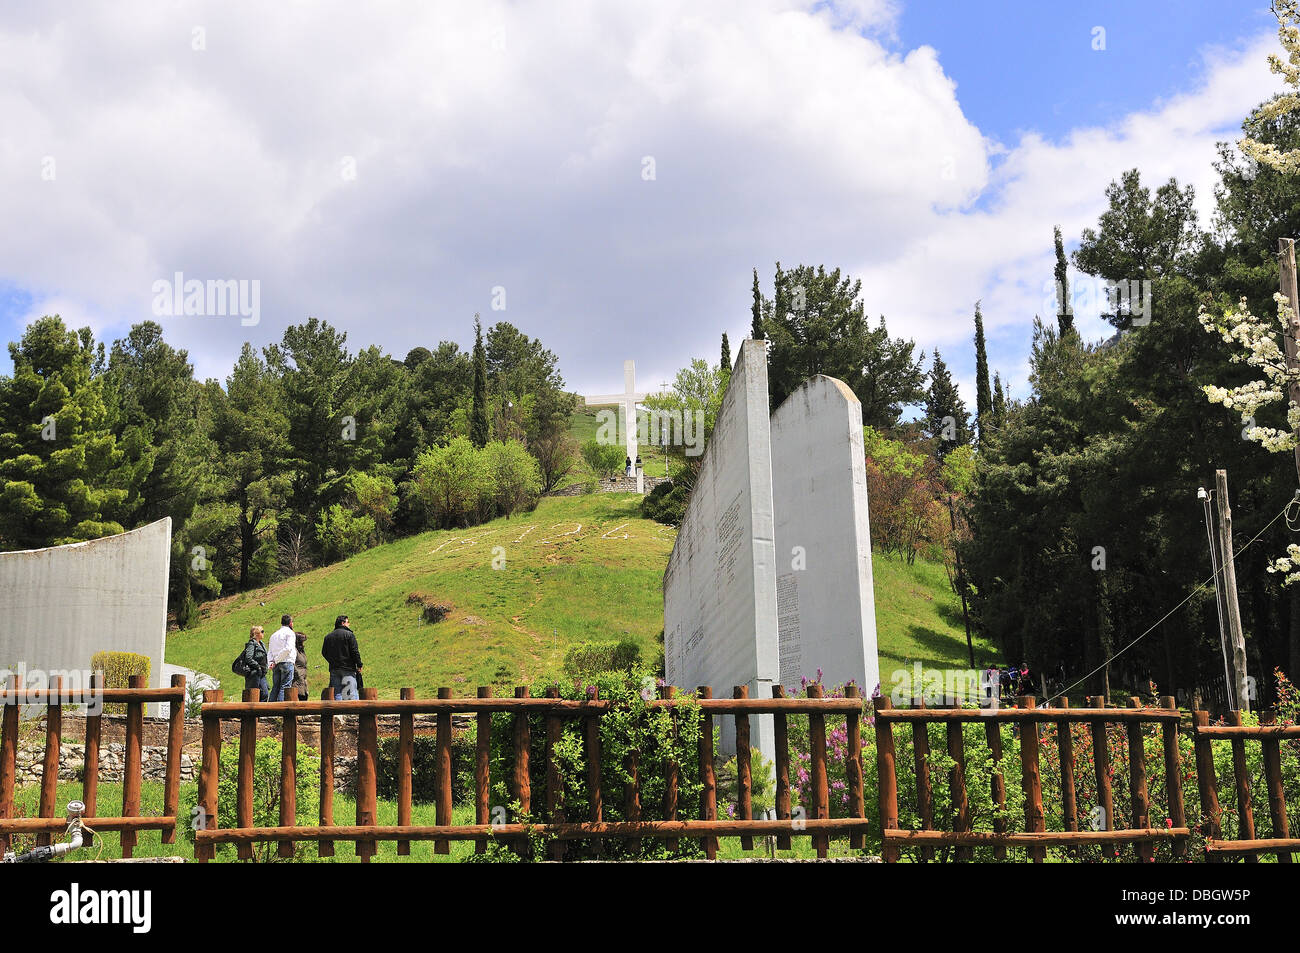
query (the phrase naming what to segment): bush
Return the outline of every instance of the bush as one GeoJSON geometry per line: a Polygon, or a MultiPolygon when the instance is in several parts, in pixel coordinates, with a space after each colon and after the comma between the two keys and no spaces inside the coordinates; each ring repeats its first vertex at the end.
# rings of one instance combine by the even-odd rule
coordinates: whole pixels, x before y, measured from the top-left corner
{"type": "Polygon", "coordinates": [[[625,672],[639,665],[641,660],[641,650],[636,642],[630,639],[619,641],[589,641],[570,646],[565,655],[563,666],[565,674],[576,679],[589,679],[599,674],[611,672],[625,672]]]}
{"type": "MultiPolygon", "coordinates": [[[[253,825],[257,827],[279,827],[281,743],[280,738],[258,739],[254,756],[253,803],[253,825]]],[[[317,823],[319,808],[320,762],[316,749],[300,746],[297,750],[295,798],[296,824],[311,827],[317,823]]],[[[222,745],[218,789],[218,824],[221,829],[239,827],[237,813],[239,746],[236,740],[222,745]]],[[[188,841],[195,842],[194,832],[206,823],[197,806],[197,789],[181,815],[190,817],[192,823],[179,825],[188,841]]],[[[254,844],[254,860],[261,862],[276,861],[277,844],[272,841],[254,844]]],[[[295,842],[294,860],[305,860],[310,848],[308,842],[295,842]]],[[[217,852],[228,853],[235,849],[233,844],[218,845],[217,852]]]]}
{"type": "Polygon", "coordinates": [[[355,515],[342,505],[333,504],[322,512],[316,524],[316,533],[325,559],[332,562],[355,555],[367,548],[375,534],[375,522],[372,517],[355,515]]]}
{"type": "MultiPolygon", "coordinates": [[[[102,688],[122,689],[129,688],[131,676],[143,675],[147,686],[151,672],[151,660],[149,656],[136,653],[112,651],[103,651],[92,654],[90,667],[93,672],[103,672],[102,688]]],[[[126,703],[112,703],[104,706],[105,713],[114,714],[124,714],[126,709],[126,703]]]]}
{"type": "Polygon", "coordinates": [[[667,481],[657,485],[641,502],[640,511],[643,518],[674,526],[679,525],[684,517],[689,499],[690,491],[686,486],[673,481],[667,481]]]}
{"type": "Polygon", "coordinates": [[[492,502],[501,514],[508,517],[518,510],[535,505],[542,488],[542,475],[538,462],[518,440],[490,443],[480,451],[486,471],[492,502]]]}
{"type": "Polygon", "coordinates": [[[582,457],[594,474],[599,477],[607,477],[623,471],[626,463],[626,448],[619,445],[603,444],[594,439],[586,442],[582,447],[582,457]]]}
{"type": "MultiPolygon", "coordinates": [[[[412,803],[435,803],[437,795],[437,753],[436,736],[420,735],[413,738],[412,762],[412,803]]],[[[452,733],[452,796],[454,804],[474,803],[474,772],[476,752],[476,732],[472,730],[452,733]]],[[[396,801],[398,796],[398,775],[399,737],[387,736],[379,740],[379,766],[377,776],[377,794],[380,799],[396,801]]]]}

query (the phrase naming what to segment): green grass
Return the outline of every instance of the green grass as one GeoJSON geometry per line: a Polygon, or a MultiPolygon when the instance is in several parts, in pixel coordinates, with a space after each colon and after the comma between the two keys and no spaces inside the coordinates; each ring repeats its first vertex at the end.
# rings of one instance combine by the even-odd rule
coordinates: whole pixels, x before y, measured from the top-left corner
{"type": "MultiPolygon", "coordinates": [[[[199,626],[168,635],[166,657],[170,662],[219,677],[228,697],[237,697],[244,685],[228,668],[255,623],[273,632],[282,613],[293,613],[297,629],[307,632],[310,688],[315,697],[328,679],[319,647],[338,613],[350,614],[365,662],[366,683],[384,697],[396,697],[401,687],[413,687],[419,697],[430,697],[443,685],[464,696],[481,684],[502,691],[518,684],[532,684],[559,672],[566,647],[579,641],[630,638],[638,641],[647,660],[658,658],[663,621],[661,583],[675,530],[638,517],[639,497],[629,494],[593,494],[576,497],[543,499],[534,512],[464,530],[430,532],[377,547],[355,557],[270,586],[205,604],[199,626]],[[451,603],[454,611],[441,624],[422,623],[419,606],[406,603],[414,591],[451,603]],[[493,560],[504,558],[504,568],[493,569],[493,560]]],[[[926,668],[966,668],[967,654],[959,601],[949,588],[942,564],[919,561],[913,566],[878,554],[873,559],[881,677],[887,687],[893,672],[919,662],[926,668]]],[[[977,665],[995,658],[991,645],[976,641],[977,665]]]]}

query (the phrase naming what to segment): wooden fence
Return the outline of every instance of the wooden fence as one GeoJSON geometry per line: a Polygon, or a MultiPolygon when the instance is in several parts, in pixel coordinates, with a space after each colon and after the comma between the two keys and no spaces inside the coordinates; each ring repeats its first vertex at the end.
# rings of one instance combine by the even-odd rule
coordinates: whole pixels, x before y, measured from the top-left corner
{"type": "Polygon", "coordinates": [[[1259,726],[1242,726],[1240,712],[1230,712],[1227,717],[1228,724],[1211,726],[1207,711],[1193,712],[1198,787],[1206,830],[1206,851],[1208,860],[1222,859],[1232,855],[1246,855],[1252,859],[1260,853],[1274,853],[1279,863],[1292,863],[1292,851],[1300,851],[1300,838],[1290,837],[1279,745],[1283,739],[1300,739],[1300,725],[1278,726],[1274,712],[1261,712],[1259,726]],[[1217,738],[1231,742],[1235,795],[1238,814],[1238,839],[1225,841],[1222,836],[1222,816],[1212,744],[1217,738]],[[1252,794],[1245,747],[1247,739],[1260,741],[1270,813],[1272,838],[1258,838],[1251,800],[1252,794]]]}
{"type": "Polygon", "coordinates": [[[1129,709],[1105,708],[1102,697],[1091,698],[1091,708],[1071,709],[1065,697],[1058,708],[1037,708],[1033,696],[1018,699],[1019,707],[1010,709],[894,709],[888,697],[876,699],[878,786],[884,861],[895,862],[902,846],[919,846],[922,861],[933,859],[935,846],[954,846],[957,860],[970,860],[975,846],[993,846],[996,859],[1005,859],[1007,847],[1027,847],[1033,862],[1043,862],[1048,846],[1099,844],[1134,844],[1142,861],[1152,859],[1155,840],[1172,840],[1175,856],[1185,856],[1188,836],[1180,781],[1168,786],[1168,814],[1173,826],[1152,827],[1142,730],[1145,724],[1159,724],[1162,732],[1166,777],[1182,779],[1178,740],[1180,716],[1171,697],[1162,698],[1162,708],[1141,708],[1136,697],[1129,709]],[[993,765],[990,797],[998,810],[1006,809],[1006,789],[1001,764],[1003,758],[1001,726],[1010,722],[1019,729],[1021,781],[1025,816],[1024,831],[1008,831],[1005,817],[994,817],[994,831],[973,831],[966,786],[966,759],[962,724],[982,722],[993,765]],[[1104,822],[1100,830],[1081,830],[1076,795],[1073,726],[1079,722],[1089,726],[1099,804],[1104,822]],[[935,829],[927,725],[939,721],[946,726],[947,752],[953,763],[947,781],[954,814],[952,831],[935,829]],[[897,723],[911,723],[920,830],[900,829],[894,729],[897,723]],[[1040,725],[1055,723],[1060,764],[1063,831],[1046,831],[1040,768],[1040,725]],[[1131,814],[1128,828],[1117,830],[1106,725],[1121,722],[1127,730],[1131,814]]]}
{"type": "MultiPolygon", "coordinates": [[[[122,857],[131,858],[139,830],[160,830],[163,844],[175,843],[185,716],[186,684],[184,676],[173,675],[170,688],[147,688],[144,676],[132,676],[128,689],[98,688],[97,675],[92,675],[90,685],[83,691],[64,691],[61,677],[52,679],[48,689],[19,691],[15,675],[0,696],[3,713],[0,734],[0,853],[7,851],[13,834],[36,834],[38,845],[49,845],[53,834],[62,833],[67,825],[62,806],[57,803],[64,705],[88,705],[85,727],[82,793],[85,827],[97,832],[120,832],[122,857]],[[33,818],[13,817],[20,706],[44,705],[46,714],[45,742],[38,816],[33,818]],[[101,722],[101,704],[126,703],[122,816],[97,816],[101,722]],[[143,775],[143,721],[145,704],[170,702],[163,816],[140,816],[140,804],[143,775]]],[[[86,845],[93,843],[93,835],[87,834],[86,845]]]]}
{"type": "Polygon", "coordinates": [[[473,840],[481,853],[490,837],[519,840],[535,833],[551,838],[552,857],[563,857],[565,842],[577,839],[638,838],[697,839],[710,859],[716,856],[718,836],[738,836],[748,851],[757,836],[775,836],[780,847],[789,848],[792,835],[809,836],[819,856],[825,857],[830,837],[848,835],[852,849],[864,847],[865,819],[860,724],[864,702],[851,687],[846,698],[823,698],[821,685],[812,685],[804,698],[785,697],[778,687],[772,699],[750,699],[746,687],[735,688],[732,699],[715,699],[705,686],[696,698],[680,699],[670,687],[648,704],[672,709],[684,718],[687,709],[709,716],[735,715],[738,805],[735,819],[718,820],[713,731],[700,731],[698,762],[701,785],[700,818],[678,818],[678,771],[670,762],[660,820],[643,820],[637,753],[622,766],[632,782],[621,784],[624,821],[603,820],[604,785],[599,723],[613,703],[593,696],[585,700],[561,700],[554,688],[543,698],[531,698],[527,688],[517,688],[513,698],[490,697],[488,688],[479,688],[477,698],[452,698],[450,689],[440,689],[438,699],[415,700],[412,689],[402,689],[400,699],[378,700],[372,688],[361,701],[335,701],[329,688],[320,701],[259,703],[256,690],[246,691],[242,702],[225,702],[221,692],[206,692],[203,708],[203,753],[198,800],[207,823],[196,834],[196,859],[212,860],[216,844],[236,843],[239,858],[251,858],[255,842],[278,842],[277,855],[291,857],[295,841],[316,840],[322,856],[333,856],[334,839],[353,840],[363,862],[375,855],[378,840],[396,840],[398,854],[407,854],[412,840],[434,840],[436,853],[448,853],[451,840],[473,840]],[[258,718],[283,718],[278,827],[253,827],[253,776],[258,718]],[[319,825],[295,825],[297,718],[304,715],[321,716],[321,765],[319,825]],[[522,814],[541,818],[537,823],[491,823],[489,811],[491,714],[511,713],[513,754],[508,786],[522,814]],[[437,715],[435,826],[411,825],[413,738],[413,715],[424,713],[437,715]],[[590,816],[578,822],[560,816],[562,777],[551,752],[560,739],[564,719],[581,721],[590,816]],[[457,712],[477,715],[474,785],[475,824],[454,824],[452,818],[452,716],[457,712]],[[334,818],[334,715],[357,716],[356,824],[337,825],[334,818]],[[766,714],[775,717],[775,820],[752,817],[751,717],[766,714]],[[399,715],[397,824],[376,825],[378,744],[377,715],[399,715]],[[808,717],[810,746],[811,817],[792,817],[787,719],[791,715],[808,717]],[[846,774],[851,817],[832,819],[828,805],[826,716],[845,716],[847,732],[846,774]],[[222,720],[240,721],[235,829],[217,826],[222,720]],[[546,775],[544,798],[534,801],[529,770],[530,740],[535,720],[545,733],[546,775]]]}

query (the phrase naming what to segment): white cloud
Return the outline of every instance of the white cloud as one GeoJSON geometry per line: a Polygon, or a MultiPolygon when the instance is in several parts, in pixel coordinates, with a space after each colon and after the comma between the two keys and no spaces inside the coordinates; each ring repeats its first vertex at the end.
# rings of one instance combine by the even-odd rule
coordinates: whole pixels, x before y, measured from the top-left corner
{"type": "Polygon", "coordinates": [[[115,336],[149,315],[153,280],[172,277],[260,279],[262,324],[243,329],[236,318],[168,319],[168,338],[190,349],[200,375],[225,375],[244,337],[262,345],[311,314],[347,330],[353,347],[377,342],[395,354],[448,337],[467,343],[472,313],[513,322],[558,352],[568,382],[587,391],[621,387],[622,359],[634,356],[644,381],[667,379],[692,356],[717,354],[720,331],[746,332],[751,266],[767,285],[774,261],[838,264],[862,279],[868,309],[927,347],[969,342],[971,303],[982,296],[992,336],[1027,326],[1050,270],[1051,224],[1071,235],[1096,219],[1106,182],[1136,164],[1153,182],[1175,174],[1207,198],[1213,140],[1274,88],[1258,49],[1218,57],[1203,88],[1103,129],[1084,129],[1055,144],[1029,135],[1005,151],[968,121],[933,48],[891,53],[877,37],[893,35],[893,0],[670,2],[645,6],[568,0],[523,6],[490,0],[450,9],[444,5],[122,3],[68,13],[42,5],[10,6],[0,13],[0,212],[0,278],[32,293],[34,315],[61,309],[115,336]],[[490,311],[492,287],[507,287],[509,311],[490,311]],[[54,181],[40,178],[46,156],[55,160],[54,181]],[[643,180],[646,156],[653,158],[655,179],[643,180]]]}

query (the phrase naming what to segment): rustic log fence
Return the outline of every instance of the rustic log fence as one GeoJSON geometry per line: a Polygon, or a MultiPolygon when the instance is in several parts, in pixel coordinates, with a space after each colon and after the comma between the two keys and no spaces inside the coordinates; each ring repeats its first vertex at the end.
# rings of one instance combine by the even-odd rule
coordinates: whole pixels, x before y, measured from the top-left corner
{"type": "MultiPolygon", "coordinates": [[[[100,675],[94,674],[86,690],[64,690],[61,677],[52,678],[48,689],[19,690],[16,677],[11,675],[5,690],[0,691],[0,825],[0,853],[9,850],[12,834],[36,834],[38,847],[50,844],[53,835],[64,832],[68,822],[57,800],[64,706],[90,705],[85,722],[82,796],[85,826],[96,833],[119,832],[122,857],[131,858],[140,831],[159,830],[164,844],[175,843],[185,716],[186,677],[174,675],[168,688],[148,688],[144,676],[131,676],[128,689],[98,688],[100,675]],[[38,817],[13,817],[20,707],[44,704],[46,725],[38,817]],[[97,816],[101,740],[101,716],[90,711],[102,711],[102,704],[126,703],[122,816],[97,816]],[[170,703],[163,816],[140,815],[143,774],[143,722],[145,705],[160,702],[170,703]]],[[[93,844],[93,834],[86,834],[85,845],[93,844]]]]}
{"type": "Polygon", "coordinates": [[[638,756],[634,751],[622,765],[631,782],[622,784],[624,821],[605,821],[600,720],[614,704],[593,695],[585,700],[560,699],[554,687],[543,697],[531,697],[527,687],[516,688],[514,697],[493,697],[482,687],[474,698],[452,698],[449,688],[439,689],[438,699],[415,699],[412,689],[402,689],[400,699],[377,699],[373,688],[360,700],[336,701],[328,688],[320,701],[259,702],[257,690],[246,691],[241,702],[226,702],[221,691],[205,692],[203,707],[203,754],[198,799],[206,823],[196,833],[196,860],[213,860],[217,844],[235,843],[239,858],[251,858],[254,844],[276,842],[279,856],[293,856],[294,842],[315,840],[322,856],[333,856],[334,840],[353,840],[362,862],[374,857],[378,840],[396,840],[399,855],[409,853],[411,840],[433,840],[435,853],[448,854],[451,841],[473,840],[479,853],[493,837],[515,844],[533,834],[551,838],[551,857],[563,858],[566,840],[665,838],[671,847],[682,839],[699,840],[707,858],[715,858],[718,837],[740,836],[744,850],[753,849],[755,837],[775,836],[778,847],[789,848],[792,836],[809,836],[819,857],[827,856],[830,837],[848,836],[851,848],[862,849],[866,829],[860,727],[864,701],[851,685],[844,698],[825,698],[820,685],[811,685],[805,697],[786,697],[778,686],[772,699],[750,699],[747,687],[736,688],[731,699],[714,698],[711,688],[701,687],[696,698],[681,698],[669,687],[647,704],[679,713],[690,708],[708,717],[699,740],[700,818],[679,818],[679,767],[669,766],[661,820],[643,820],[638,756]],[[262,718],[283,718],[279,824],[275,827],[253,827],[253,779],[257,721],[262,718]],[[433,714],[437,717],[435,825],[411,825],[412,718],[416,714],[433,714]],[[296,719],[304,714],[321,716],[321,793],[318,825],[300,827],[296,821],[296,719]],[[504,713],[513,716],[509,788],[522,814],[542,818],[536,823],[493,823],[489,815],[491,714],[504,713]],[[581,821],[563,817],[560,808],[562,778],[552,753],[566,719],[580,721],[584,743],[589,817],[581,821]],[[454,824],[452,818],[452,716],[458,712],[477,715],[474,781],[475,824],[454,824]],[[333,810],[334,768],[334,718],[337,714],[358,717],[355,825],[336,824],[333,810]],[[752,815],[751,717],[772,714],[775,725],[776,818],[756,819],[752,815]],[[398,714],[398,824],[376,824],[378,750],[377,715],[398,714]],[[712,717],[723,715],[735,716],[738,806],[736,819],[718,820],[712,717]],[[843,716],[847,726],[846,772],[850,817],[832,819],[828,805],[826,716],[843,716]],[[238,720],[241,724],[237,773],[237,827],[223,829],[217,824],[222,720],[238,720]],[[809,718],[811,803],[808,811],[792,812],[787,718],[792,715],[809,718]],[[547,765],[544,798],[533,799],[529,764],[531,733],[537,720],[544,732],[547,765]]]}
{"type": "Polygon", "coordinates": [[[1206,852],[1208,860],[1219,860],[1235,855],[1244,855],[1251,860],[1261,853],[1274,853],[1279,863],[1292,863],[1292,851],[1300,851],[1300,838],[1290,837],[1279,744],[1285,739],[1300,739],[1300,725],[1279,726],[1274,712],[1261,712],[1258,726],[1243,726],[1240,711],[1227,714],[1227,724],[1210,726],[1208,712],[1193,712],[1198,787],[1206,830],[1206,852]],[[1238,815],[1238,839],[1227,840],[1222,837],[1222,814],[1212,744],[1216,740],[1228,740],[1232,747],[1233,783],[1238,815]],[[1272,837],[1258,838],[1252,803],[1251,777],[1248,768],[1245,745],[1249,739],[1260,742],[1269,807],[1272,837]]]}
{"type": "Polygon", "coordinates": [[[1059,698],[1060,708],[1038,708],[1033,696],[1018,698],[1018,707],[1009,709],[923,708],[895,709],[888,698],[875,699],[878,787],[884,861],[897,862],[902,846],[919,847],[921,861],[934,859],[934,847],[953,846],[956,860],[970,860],[975,846],[992,846],[996,859],[1004,859],[1007,847],[1025,847],[1035,864],[1044,860],[1048,846],[1133,844],[1141,860],[1153,858],[1155,841],[1171,841],[1175,857],[1185,856],[1189,835],[1181,789],[1182,767],[1178,742],[1180,718],[1172,697],[1161,698],[1162,708],[1143,708],[1135,697],[1128,709],[1106,708],[1100,695],[1091,699],[1091,708],[1071,709],[1067,698],[1059,698]],[[1024,831],[1008,831],[1005,817],[995,817],[993,831],[973,831],[966,786],[965,723],[982,723],[995,770],[991,782],[991,799],[998,809],[1006,808],[1001,726],[1010,723],[1019,730],[1021,787],[1024,794],[1024,831]],[[1072,724],[1088,724],[1103,828],[1096,830],[1080,830],[1075,783],[1075,749],[1072,724]],[[927,727],[931,723],[945,724],[948,755],[953,763],[947,778],[954,817],[952,831],[935,829],[927,727]],[[1152,827],[1143,738],[1143,725],[1160,725],[1167,778],[1176,779],[1168,786],[1168,816],[1172,826],[1152,827]],[[899,828],[898,781],[893,728],[899,724],[911,724],[920,829],[899,828]],[[1046,831],[1040,764],[1041,746],[1040,725],[1055,724],[1060,763],[1063,831],[1046,831]],[[1106,726],[1119,722],[1127,732],[1131,814],[1128,828],[1117,829],[1106,726]]]}

